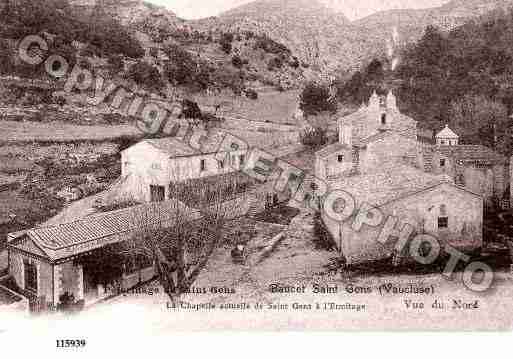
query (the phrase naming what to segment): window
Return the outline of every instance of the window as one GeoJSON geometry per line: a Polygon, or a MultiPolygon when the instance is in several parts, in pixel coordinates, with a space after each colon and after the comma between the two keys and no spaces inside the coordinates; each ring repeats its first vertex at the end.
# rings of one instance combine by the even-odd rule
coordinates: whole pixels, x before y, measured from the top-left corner
{"type": "Polygon", "coordinates": [[[446,160],[442,158],[441,160],[440,158],[440,167],[445,167],[446,163],[446,160]]]}
{"type": "Polygon", "coordinates": [[[447,209],[445,204],[441,204],[443,205],[440,205],[440,212],[438,219],[438,228],[440,229],[444,229],[448,228],[448,222],[447,209]]]}
{"type": "Polygon", "coordinates": [[[245,156],[244,155],[240,155],[240,165],[243,165],[245,160],[245,156]]]}
{"type": "Polygon", "coordinates": [[[206,170],[206,163],[205,159],[201,159],[200,162],[200,171],[202,172],[206,170]]]}
{"type": "Polygon", "coordinates": [[[448,228],[448,217],[438,217],[438,228],[440,229],[444,229],[448,228]]]}
{"type": "Polygon", "coordinates": [[[37,293],[37,269],[36,265],[27,261],[24,261],[24,271],[25,285],[25,289],[32,292],[37,293]]]}
{"type": "Polygon", "coordinates": [[[441,145],[446,145],[446,141],[445,140],[441,140],[441,145]]]}
{"type": "Polygon", "coordinates": [[[218,163],[219,169],[224,169],[225,165],[224,160],[218,160],[218,163]]]}
{"type": "Polygon", "coordinates": [[[456,176],[455,183],[462,186],[466,185],[465,184],[465,179],[464,174],[459,174],[456,176]]]}
{"type": "Polygon", "coordinates": [[[161,166],[160,163],[152,163],[151,168],[154,170],[161,170],[161,166]]]}
{"type": "Polygon", "coordinates": [[[381,124],[384,125],[385,125],[387,120],[386,118],[386,114],[382,114],[381,117],[381,124]]]}
{"type": "Polygon", "coordinates": [[[150,185],[150,200],[153,202],[159,202],[164,201],[165,197],[165,190],[164,186],[152,185],[150,185]]]}
{"type": "Polygon", "coordinates": [[[342,163],[344,158],[344,156],[342,155],[338,155],[338,158],[337,159],[339,163],[342,163]]]}

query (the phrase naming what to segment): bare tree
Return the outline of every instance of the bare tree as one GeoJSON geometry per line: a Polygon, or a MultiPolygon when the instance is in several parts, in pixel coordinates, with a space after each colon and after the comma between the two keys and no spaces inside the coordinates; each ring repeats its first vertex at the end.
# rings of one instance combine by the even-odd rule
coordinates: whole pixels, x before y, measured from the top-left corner
{"type": "Polygon", "coordinates": [[[131,255],[140,255],[153,263],[156,276],[172,303],[176,305],[181,295],[189,291],[191,287],[207,264],[212,255],[223,239],[222,231],[228,221],[245,214],[246,193],[241,194],[227,201],[225,187],[221,185],[215,186],[206,192],[198,182],[197,191],[190,191],[191,195],[202,196],[203,204],[200,209],[194,209],[184,204],[183,192],[176,187],[170,195],[171,199],[161,202],[155,202],[136,207],[131,211],[130,219],[133,229],[130,239],[125,242],[125,251],[131,255]]]}

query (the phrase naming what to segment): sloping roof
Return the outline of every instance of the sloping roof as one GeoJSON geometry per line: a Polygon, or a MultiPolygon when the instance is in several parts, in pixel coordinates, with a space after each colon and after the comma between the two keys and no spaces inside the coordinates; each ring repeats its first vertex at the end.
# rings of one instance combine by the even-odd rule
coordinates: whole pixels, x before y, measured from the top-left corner
{"type": "Polygon", "coordinates": [[[280,161],[281,160],[287,163],[308,173],[314,173],[315,158],[316,154],[310,149],[304,149],[304,150],[296,153],[292,153],[285,156],[280,157],[280,161]]]}
{"type": "Polygon", "coordinates": [[[193,155],[201,153],[200,152],[187,145],[185,142],[181,141],[177,138],[173,137],[165,137],[167,138],[151,139],[147,139],[142,142],[148,143],[153,146],[161,150],[167,154],[172,157],[186,156],[193,155]]]}
{"type": "MultiPolygon", "coordinates": [[[[149,144],[169,155],[171,157],[184,157],[215,153],[221,149],[226,152],[225,143],[226,139],[232,139],[237,143],[242,142],[250,148],[255,147],[263,149],[269,148],[273,146],[277,139],[283,140],[283,134],[279,132],[274,132],[268,133],[255,131],[237,130],[232,129],[228,130],[213,128],[205,132],[201,137],[195,138],[200,148],[192,148],[183,137],[169,137],[153,139],[146,139],[140,142],[149,144]]],[[[299,141],[290,144],[299,144],[299,141]]],[[[240,148],[239,150],[245,150],[245,148],[240,148]]],[[[238,149],[233,149],[232,152],[238,149]]]]}
{"type": "Polygon", "coordinates": [[[433,151],[438,152],[446,156],[454,158],[455,160],[468,161],[480,161],[487,162],[491,164],[501,163],[505,163],[508,159],[506,157],[500,154],[485,146],[479,145],[455,145],[453,146],[431,146],[432,149],[426,148],[427,151],[433,151]]]}
{"type": "Polygon", "coordinates": [[[343,150],[350,150],[350,146],[338,142],[333,144],[332,144],[325,147],[315,153],[316,157],[324,158],[343,150]]]}
{"type": "Polygon", "coordinates": [[[331,188],[339,188],[351,194],[354,198],[358,205],[365,203],[376,206],[380,206],[397,199],[405,197],[436,186],[444,183],[448,183],[447,179],[440,176],[433,175],[413,167],[399,164],[392,166],[386,167],[367,174],[343,178],[333,182],[330,184],[331,188]]]}
{"type": "Polygon", "coordinates": [[[357,145],[361,147],[364,147],[371,143],[385,138],[394,134],[396,134],[396,132],[390,131],[383,131],[370,136],[369,136],[358,141],[357,145]]]}
{"type": "MultiPolygon", "coordinates": [[[[98,240],[102,240],[111,238],[120,241],[127,238],[128,234],[144,224],[161,222],[170,225],[176,221],[178,212],[190,219],[196,219],[200,217],[199,211],[192,209],[177,201],[164,201],[166,202],[153,203],[140,205],[109,212],[93,215],[71,222],[50,226],[30,229],[25,232],[26,236],[53,259],[63,257],[55,252],[60,250],[98,240]]],[[[9,245],[17,247],[25,242],[15,239],[9,245]]],[[[84,250],[78,247],[70,254],[77,254],[84,250]]]]}
{"type": "Polygon", "coordinates": [[[438,138],[453,139],[457,139],[460,137],[446,125],[444,129],[437,133],[435,137],[438,138]]]}
{"type": "MultiPolygon", "coordinates": [[[[338,122],[344,124],[351,124],[355,121],[366,120],[372,116],[372,119],[375,115],[375,112],[366,107],[361,107],[356,111],[339,119],[338,122]]],[[[404,114],[397,110],[388,109],[387,107],[383,109],[388,115],[392,115],[394,119],[399,120],[404,120],[416,123],[418,122],[411,117],[404,114]]]]}

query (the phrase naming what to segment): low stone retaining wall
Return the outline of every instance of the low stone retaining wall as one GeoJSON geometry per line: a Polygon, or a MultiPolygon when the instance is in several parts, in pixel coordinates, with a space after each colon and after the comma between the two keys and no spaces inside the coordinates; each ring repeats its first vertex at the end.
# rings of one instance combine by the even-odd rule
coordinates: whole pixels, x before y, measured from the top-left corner
{"type": "Polygon", "coordinates": [[[21,311],[27,313],[29,312],[29,299],[17,293],[2,285],[0,285],[0,291],[3,291],[8,294],[15,298],[14,302],[9,304],[3,305],[0,302],[0,311],[21,311]]]}

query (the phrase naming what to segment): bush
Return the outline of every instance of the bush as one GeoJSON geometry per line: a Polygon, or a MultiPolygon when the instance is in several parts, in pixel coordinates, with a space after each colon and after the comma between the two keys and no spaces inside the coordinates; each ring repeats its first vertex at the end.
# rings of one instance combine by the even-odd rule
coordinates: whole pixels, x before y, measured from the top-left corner
{"type": "Polygon", "coordinates": [[[309,147],[313,148],[317,148],[322,146],[326,144],[328,140],[327,135],[325,130],[321,128],[313,128],[315,129],[307,130],[303,131],[300,135],[300,139],[302,144],[309,147]]]}
{"type": "Polygon", "coordinates": [[[328,250],[329,251],[336,249],[336,243],[332,236],[326,227],[322,219],[319,211],[317,211],[314,217],[314,233],[315,237],[314,241],[316,249],[328,250]]]}
{"type": "Polygon", "coordinates": [[[241,69],[243,65],[243,61],[241,59],[238,55],[236,55],[232,57],[232,65],[237,68],[241,69]]]}
{"type": "Polygon", "coordinates": [[[154,67],[143,61],[140,61],[130,67],[125,77],[148,89],[153,90],[160,90],[164,85],[161,78],[159,71],[154,67]]]}
{"type": "Polygon", "coordinates": [[[330,90],[328,86],[315,83],[310,83],[305,86],[300,96],[300,107],[306,115],[310,115],[317,114],[324,111],[335,112],[337,107],[336,99],[332,98],[331,99],[330,90]]]}
{"type": "Polygon", "coordinates": [[[251,89],[247,89],[245,93],[247,97],[253,100],[257,100],[258,98],[258,94],[255,90],[251,89]]]}
{"type": "Polygon", "coordinates": [[[276,58],[271,59],[268,64],[268,70],[271,71],[275,71],[273,70],[278,69],[282,68],[283,64],[283,60],[279,57],[274,57],[276,58]]]}
{"type": "Polygon", "coordinates": [[[182,102],[182,111],[181,116],[182,118],[197,119],[201,119],[202,117],[202,113],[197,103],[193,101],[186,99],[185,98],[182,102]]]}
{"type": "Polygon", "coordinates": [[[233,34],[229,33],[224,33],[221,38],[220,41],[221,48],[226,54],[230,54],[232,50],[232,44],[234,36],[233,34]]]}
{"type": "Polygon", "coordinates": [[[290,67],[295,68],[295,69],[299,68],[300,64],[298,58],[294,56],[292,60],[289,63],[290,67]]]}
{"type": "Polygon", "coordinates": [[[254,49],[261,49],[267,53],[275,54],[276,55],[289,56],[291,52],[286,46],[277,42],[266,36],[259,36],[255,44],[254,49]]]}

